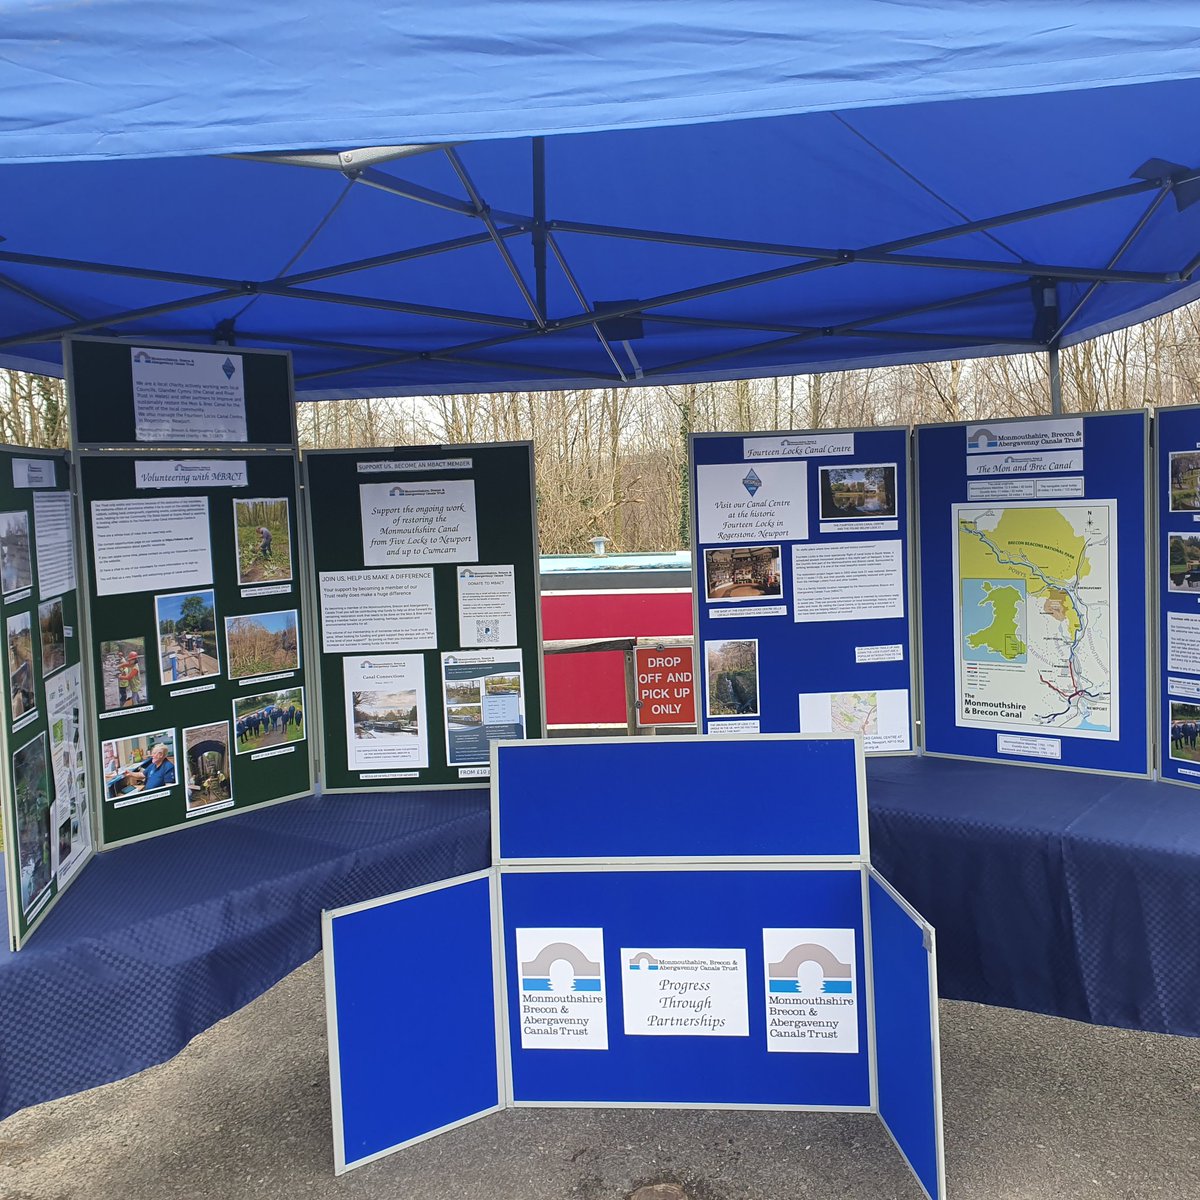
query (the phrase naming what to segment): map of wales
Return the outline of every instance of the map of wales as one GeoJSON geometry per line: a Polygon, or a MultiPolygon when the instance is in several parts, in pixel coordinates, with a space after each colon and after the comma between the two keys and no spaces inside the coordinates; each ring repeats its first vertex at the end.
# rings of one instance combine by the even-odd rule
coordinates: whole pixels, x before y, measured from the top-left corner
{"type": "Polygon", "coordinates": [[[1116,500],[954,505],[956,675],[959,725],[1115,739],[1118,735],[1114,591],[1116,500]]]}

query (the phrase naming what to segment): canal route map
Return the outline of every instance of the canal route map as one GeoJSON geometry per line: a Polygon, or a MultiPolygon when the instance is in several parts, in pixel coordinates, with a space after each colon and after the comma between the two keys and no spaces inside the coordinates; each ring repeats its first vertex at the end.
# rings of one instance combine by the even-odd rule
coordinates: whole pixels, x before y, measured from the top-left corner
{"type": "Polygon", "coordinates": [[[1116,500],[1044,501],[958,504],[953,506],[957,725],[1017,732],[1037,732],[1115,740],[1119,735],[1116,636],[1116,500]]]}

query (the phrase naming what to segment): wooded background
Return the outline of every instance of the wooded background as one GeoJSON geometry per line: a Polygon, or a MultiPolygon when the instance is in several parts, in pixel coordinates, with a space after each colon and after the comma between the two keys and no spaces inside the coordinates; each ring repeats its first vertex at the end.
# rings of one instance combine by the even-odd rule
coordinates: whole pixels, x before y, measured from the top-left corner
{"type": "MultiPolygon", "coordinates": [[[[297,405],[301,449],[534,440],[536,460],[540,540],[542,553],[590,553],[589,538],[607,536],[611,553],[681,549],[687,544],[686,434],[693,432],[860,427],[1045,414],[1050,409],[1047,355],[1032,354],[909,365],[780,378],[668,386],[312,402],[297,405]]],[[[1061,352],[1063,411],[1087,412],[1200,402],[1200,305],[1193,305],[1061,352]]],[[[67,412],[61,381],[13,372],[0,373],[0,442],[33,446],[64,446],[68,443],[67,412]]]]}

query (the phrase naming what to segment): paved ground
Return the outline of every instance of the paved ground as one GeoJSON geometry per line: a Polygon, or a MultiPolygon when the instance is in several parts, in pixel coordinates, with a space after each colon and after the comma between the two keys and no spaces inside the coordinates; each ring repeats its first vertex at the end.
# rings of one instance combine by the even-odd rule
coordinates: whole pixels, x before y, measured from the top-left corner
{"type": "MultiPolygon", "coordinates": [[[[18,1114],[0,1125],[0,1196],[7,1200],[132,1200],[344,1197],[348,1200],[621,1200],[642,1183],[676,1180],[693,1200],[919,1200],[920,1193],[874,1117],[676,1111],[524,1110],[498,1114],[335,1179],[332,1174],[321,969],[314,960],[242,1011],[200,1036],[175,1060],[128,1080],[18,1114]]],[[[1130,1033],[961,1003],[942,1003],[942,1031],[950,1195],[956,1200],[1190,1200],[1200,1197],[1200,1040],[1130,1033]]]]}

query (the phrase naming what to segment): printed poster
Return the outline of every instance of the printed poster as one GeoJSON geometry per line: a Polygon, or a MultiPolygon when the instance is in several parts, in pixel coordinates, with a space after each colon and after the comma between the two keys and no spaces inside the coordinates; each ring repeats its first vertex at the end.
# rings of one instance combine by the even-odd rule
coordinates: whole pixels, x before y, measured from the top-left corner
{"type": "Polygon", "coordinates": [[[768,928],[763,930],[765,977],[765,997],[768,1052],[809,1053],[858,1053],[858,982],[854,929],[768,928]]]}
{"type": "Polygon", "coordinates": [[[479,556],[476,519],[475,483],[470,480],[406,480],[402,482],[365,483],[359,484],[362,527],[363,559],[365,566],[399,566],[438,562],[476,562],[479,556]]]}
{"type": "Polygon", "coordinates": [[[428,766],[428,728],[425,700],[423,658],[420,654],[352,656],[343,659],[348,759],[348,770],[360,772],[391,768],[420,768],[428,766]]]}
{"type": "Polygon", "coordinates": [[[607,997],[604,970],[603,930],[599,928],[519,928],[515,929],[521,1049],[607,1050],[607,997]]]}
{"type": "Polygon", "coordinates": [[[493,652],[459,651],[442,654],[443,699],[445,708],[447,761],[449,766],[490,765],[490,745],[491,741],[525,739],[526,733],[521,652],[518,648],[493,652]]]}
{"type": "Polygon", "coordinates": [[[742,949],[717,949],[625,947],[621,951],[624,1028],[625,1035],[678,1036],[749,1036],[746,950],[742,949]]]}

